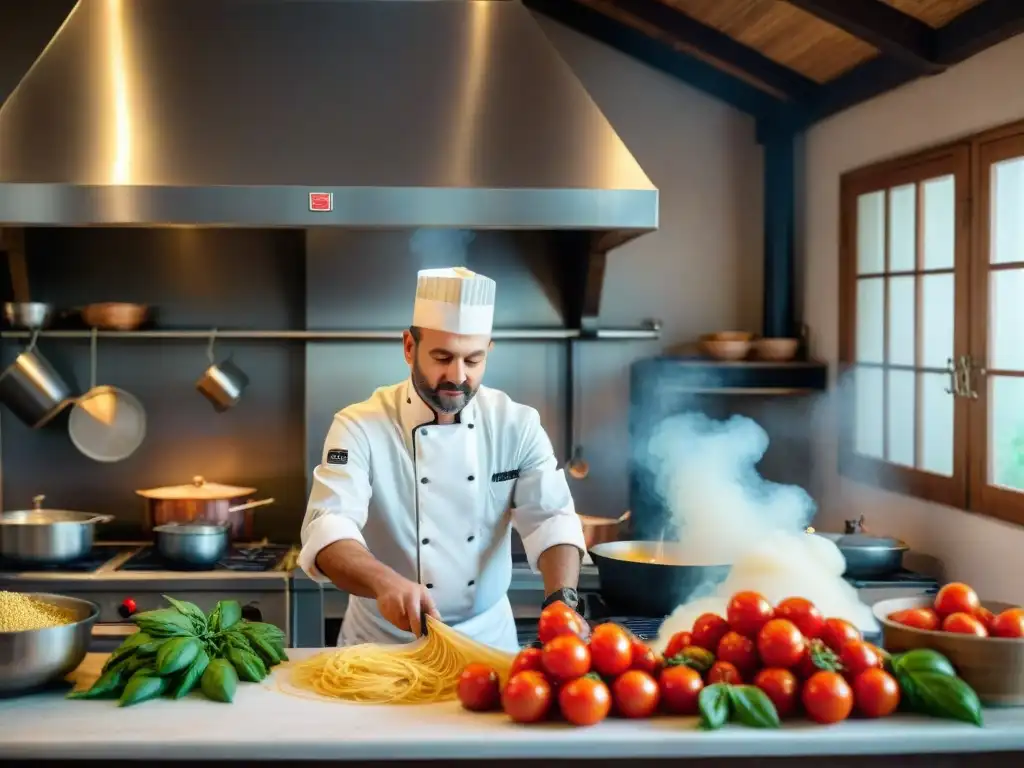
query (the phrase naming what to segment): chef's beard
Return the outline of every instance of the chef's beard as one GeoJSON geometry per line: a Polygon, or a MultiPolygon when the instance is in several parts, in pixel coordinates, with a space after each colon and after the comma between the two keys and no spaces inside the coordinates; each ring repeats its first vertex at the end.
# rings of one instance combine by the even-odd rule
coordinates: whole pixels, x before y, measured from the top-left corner
{"type": "Polygon", "coordinates": [[[455,414],[464,409],[476,394],[476,389],[471,386],[468,381],[458,385],[450,381],[442,380],[436,388],[431,386],[416,361],[413,366],[412,378],[415,389],[421,398],[431,409],[440,414],[455,414]],[[442,390],[453,390],[448,393],[442,390]]]}

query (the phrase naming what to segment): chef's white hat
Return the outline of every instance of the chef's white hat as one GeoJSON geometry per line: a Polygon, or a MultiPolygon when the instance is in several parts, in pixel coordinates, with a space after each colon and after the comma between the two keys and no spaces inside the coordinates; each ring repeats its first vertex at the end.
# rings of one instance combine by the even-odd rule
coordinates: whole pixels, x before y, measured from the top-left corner
{"type": "Polygon", "coordinates": [[[461,267],[419,270],[412,325],[462,335],[474,335],[491,334],[496,285],[494,280],[461,267]]]}

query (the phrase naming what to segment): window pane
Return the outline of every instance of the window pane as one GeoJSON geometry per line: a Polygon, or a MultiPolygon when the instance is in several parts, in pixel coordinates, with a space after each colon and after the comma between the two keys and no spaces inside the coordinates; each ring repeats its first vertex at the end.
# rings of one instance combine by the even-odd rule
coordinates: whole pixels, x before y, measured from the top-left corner
{"type": "Polygon", "coordinates": [[[856,331],[856,362],[882,363],[884,351],[884,278],[869,278],[858,280],[857,284],[856,331]]]}
{"type": "Polygon", "coordinates": [[[944,390],[951,388],[950,378],[948,374],[925,373],[920,375],[921,417],[921,453],[919,457],[919,468],[929,472],[950,477],[953,473],[954,451],[954,398],[944,390]]]}
{"type": "Polygon", "coordinates": [[[888,433],[888,462],[914,467],[915,423],[915,373],[910,371],[894,371],[888,371],[888,396],[886,426],[888,433]]]}
{"type": "Polygon", "coordinates": [[[929,368],[945,368],[954,351],[955,285],[953,274],[921,275],[922,287],[921,330],[922,356],[922,366],[929,368]]]}
{"type": "Polygon", "coordinates": [[[915,365],[915,277],[897,277],[889,279],[889,353],[887,362],[898,365],[915,365]]]}
{"type": "Polygon", "coordinates": [[[885,227],[885,191],[879,191],[859,196],[857,203],[857,274],[881,273],[885,271],[884,237],[885,227]]]}
{"type": "Polygon", "coordinates": [[[923,235],[923,268],[930,269],[953,268],[955,261],[955,178],[951,175],[928,181],[923,184],[923,206],[924,210],[923,235]]]}
{"type": "Polygon", "coordinates": [[[855,426],[854,449],[857,453],[874,458],[883,458],[883,418],[884,414],[883,395],[883,373],[882,369],[864,368],[856,368],[854,374],[855,398],[855,426]]]}
{"type": "Polygon", "coordinates": [[[893,188],[889,195],[889,260],[888,271],[907,271],[916,269],[916,186],[911,184],[893,188]]]}
{"type": "Polygon", "coordinates": [[[1024,378],[992,376],[990,380],[990,407],[989,422],[990,426],[989,475],[992,484],[1016,490],[1024,490],[1024,378]]]}
{"type": "Polygon", "coordinates": [[[992,263],[1002,263],[1018,261],[1024,261],[1024,158],[1016,158],[992,165],[991,214],[991,251],[990,258],[992,263]]]}
{"type": "Polygon", "coordinates": [[[1006,269],[991,272],[990,292],[989,296],[990,310],[989,330],[990,334],[989,357],[989,367],[994,369],[1024,371],[1024,269],[1006,269]]]}

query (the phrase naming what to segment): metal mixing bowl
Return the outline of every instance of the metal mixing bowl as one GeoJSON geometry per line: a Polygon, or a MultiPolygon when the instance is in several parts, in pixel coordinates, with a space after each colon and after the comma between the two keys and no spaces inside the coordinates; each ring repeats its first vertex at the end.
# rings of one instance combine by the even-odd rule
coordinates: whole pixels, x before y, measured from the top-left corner
{"type": "Polygon", "coordinates": [[[73,611],[77,620],[71,624],[19,632],[0,632],[0,695],[6,696],[26,692],[63,678],[79,666],[88,650],[92,629],[99,615],[99,606],[92,602],[62,595],[42,593],[25,593],[27,597],[73,611]]]}

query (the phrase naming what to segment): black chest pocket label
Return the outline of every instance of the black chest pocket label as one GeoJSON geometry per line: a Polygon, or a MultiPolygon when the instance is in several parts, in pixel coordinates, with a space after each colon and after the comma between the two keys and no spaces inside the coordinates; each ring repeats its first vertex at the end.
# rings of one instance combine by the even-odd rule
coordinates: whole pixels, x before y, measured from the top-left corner
{"type": "Polygon", "coordinates": [[[326,464],[335,465],[346,465],[348,462],[348,451],[344,449],[332,449],[327,452],[326,464]]]}
{"type": "Polygon", "coordinates": [[[516,470],[510,470],[502,472],[493,473],[491,480],[494,483],[501,483],[516,479],[520,476],[520,472],[517,468],[516,470]]]}

